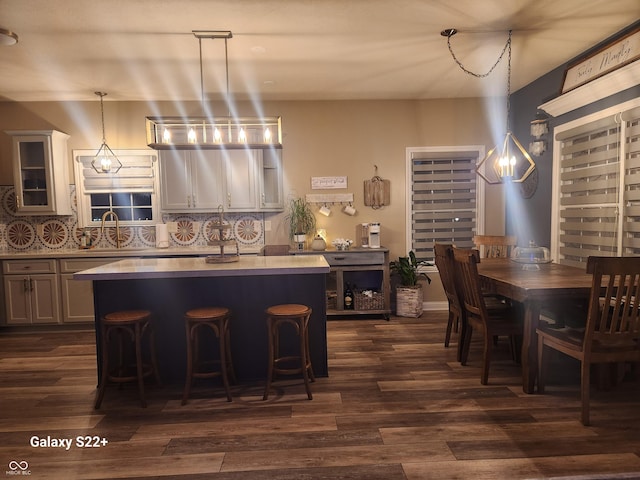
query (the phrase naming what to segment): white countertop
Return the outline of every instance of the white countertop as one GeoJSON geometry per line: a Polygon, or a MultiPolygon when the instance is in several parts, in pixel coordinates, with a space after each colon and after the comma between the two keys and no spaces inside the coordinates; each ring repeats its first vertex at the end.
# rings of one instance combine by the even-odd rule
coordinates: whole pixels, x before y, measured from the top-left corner
{"type": "Polygon", "coordinates": [[[309,274],[326,273],[330,272],[330,267],[323,255],[305,255],[303,256],[241,256],[238,262],[222,263],[206,263],[206,257],[162,258],[139,258],[123,260],[87,270],[82,271],[74,274],[74,279],[85,280],[105,280],[173,278],[246,276],[293,274],[309,274]]]}

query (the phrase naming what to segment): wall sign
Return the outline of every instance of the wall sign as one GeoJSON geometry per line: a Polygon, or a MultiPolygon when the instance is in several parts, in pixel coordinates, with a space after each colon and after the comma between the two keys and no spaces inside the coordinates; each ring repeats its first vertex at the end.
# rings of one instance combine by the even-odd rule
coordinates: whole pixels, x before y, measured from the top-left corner
{"type": "Polygon", "coordinates": [[[347,176],[332,176],[330,177],[311,177],[311,189],[340,189],[347,188],[347,176]]]}
{"type": "Polygon", "coordinates": [[[640,26],[632,31],[577,62],[569,65],[566,69],[561,93],[564,93],[630,63],[634,62],[640,58],[640,26]]]}

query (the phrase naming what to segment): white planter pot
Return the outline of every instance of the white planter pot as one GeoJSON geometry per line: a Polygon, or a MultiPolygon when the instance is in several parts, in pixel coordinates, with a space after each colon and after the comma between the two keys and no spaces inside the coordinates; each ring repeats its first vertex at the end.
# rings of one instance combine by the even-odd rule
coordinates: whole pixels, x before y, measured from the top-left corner
{"type": "Polygon", "coordinates": [[[295,234],[293,237],[295,244],[296,242],[296,247],[298,250],[302,250],[305,248],[306,242],[306,234],[295,234]]]}
{"type": "Polygon", "coordinates": [[[416,286],[396,286],[396,316],[409,317],[417,318],[423,313],[423,292],[421,284],[416,286]]]}

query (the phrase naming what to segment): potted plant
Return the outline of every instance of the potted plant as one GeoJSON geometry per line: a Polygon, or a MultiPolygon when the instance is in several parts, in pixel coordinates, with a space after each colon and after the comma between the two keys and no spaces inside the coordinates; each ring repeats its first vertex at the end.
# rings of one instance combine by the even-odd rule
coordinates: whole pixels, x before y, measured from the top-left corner
{"type": "Polygon", "coordinates": [[[418,261],[413,251],[410,251],[408,256],[404,257],[399,257],[398,260],[390,262],[390,269],[391,273],[396,274],[400,277],[400,284],[396,288],[396,313],[398,316],[411,317],[418,317],[422,314],[423,308],[423,293],[422,286],[419,281],[422,278],[426,279],[429,284],[431,281],[430,277],[425,273],[420,271],[420,268],[430,264],[425,261],[418,261]]]}
{"type": "Polygon", "coordinates": [[[316,219],[309,203],[305,200],[301,198],[292,198],[289,203],[289,210],[285,218],[289,225],[289,238],[295,242],[300,246],[306,242],[306,236],[316,231],[316,219]]]}

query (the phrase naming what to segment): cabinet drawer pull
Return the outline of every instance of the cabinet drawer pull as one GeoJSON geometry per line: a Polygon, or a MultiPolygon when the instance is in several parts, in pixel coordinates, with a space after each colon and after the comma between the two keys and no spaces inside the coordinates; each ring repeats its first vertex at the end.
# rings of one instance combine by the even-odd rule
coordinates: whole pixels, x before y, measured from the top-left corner
{"type": "Polygon", "coordinates": [[[339,260],[337,261],[344,260],[347,258],[345,256],[341,256],[339,257],[337,256],[332,258],[334,258],[334,260],[339,260]]]}
{"type": "Polygon", "coordinates": [[[23,281],[23,290],[25,293],[29,291],[29,288],[28,279],[25,278],[23,281]]]}

